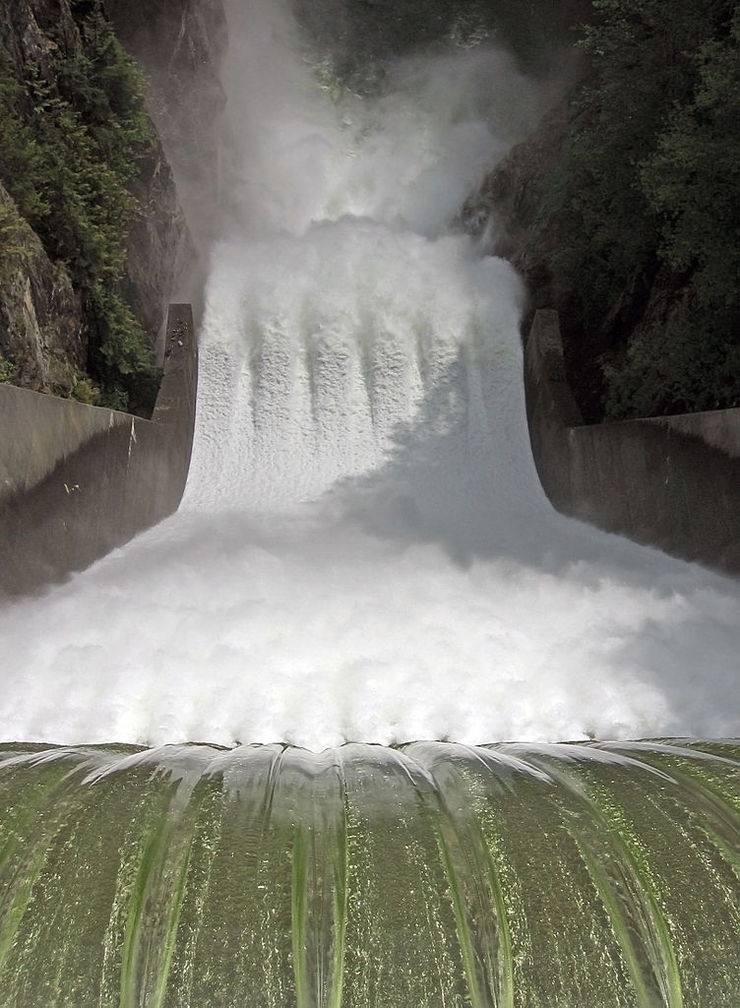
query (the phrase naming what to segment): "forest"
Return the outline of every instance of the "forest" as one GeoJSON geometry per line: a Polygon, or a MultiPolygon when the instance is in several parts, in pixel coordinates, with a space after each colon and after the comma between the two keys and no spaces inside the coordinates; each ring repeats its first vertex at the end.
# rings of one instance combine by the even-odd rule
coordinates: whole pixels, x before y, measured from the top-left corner
{"type": "Polygon", "coordinates": [[[586,73],[570,97],[567,132],[556,168],[537,180],[538,208],[528,241],[534,256],[539,245],[553,249],[545,265],[563,325],[569,373],[587,420],[616,419],[732,407],[740,404],[740,22],[740,4],[726,0],[676,0],[668,6],[661,0],[593,0],[594,16],[580,31],[579,45],[586,59],[586,73]]]}
{"type": "MultiPolygon", "coordinates": [[[[0,177],[16,206],[5,205],[0,220],[3,262],[7,270],[25,252],[23,238],[28,225],[40,239],[51,262],[68,276],[81,302],[83,325],[87,339],[87,371],[80,374],[72,393],[83,402],[146,413],[151,410],[160,380],[149,338],[121,291],[129,229],[140,209],[130,189],[143,160],[151,150],[155,138],[146,107],[146,81],[119,43],[99,1],[73,0],[71,7],[77,32],[73,43],[61,36],[38,63],[14,60],[6,49],[0,47],[0,177]]],[[[0,379],[13,380],[13,362],[0,359],[0,379]]]]}

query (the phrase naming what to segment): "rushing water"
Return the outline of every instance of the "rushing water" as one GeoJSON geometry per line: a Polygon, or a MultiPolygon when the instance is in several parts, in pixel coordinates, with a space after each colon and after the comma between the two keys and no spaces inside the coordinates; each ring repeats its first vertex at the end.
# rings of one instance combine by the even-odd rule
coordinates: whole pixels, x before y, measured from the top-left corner
{"type": "Polygon", "coordinates": [[[521,379],[521,284],[507,263],[485,256],[453,225],[459,208],[487,171],[538,120],[550,89],[521,77],[510,58],[483,45],[454,47],[390,64],[372,96],[344,93],[277,0],[233,0],[223,149],[224,221],[206,290],[196,442],[187,494],[178,515],[41,598],[18,602],[0,612],[4,672],[0,711],[0,878],[0,1002],[4,1008],[716,1008],[736,1008],[740,981],[738,886],[740,751],[733,743],[666,741],[666,736],[729,736],[737,733],[740,592],[736,583],[564,519],[543,498],[529,453],[521,379]],[[664,741],[544,744],[589,737],[664,741]]]}
{"type": "Polygon", "coordinates": [[[482,45],[407,58],[387,67],[381,90],[367,97],[341,93],[308,53],[282,4],[255,1],[231,5],[232,48],[224,79],[229,98],[222,155],[225,210],[222,239],[213,252],[201,338],[201,388],[192,474],[180,514],[47,595],[8,606],[0,615],[4,667],[0,738],[74,743],[111,741],[148,744],[204,739],[219,743],[285,740],[316,749],[350,740],[389,743],[427,737],[473,742],[662,736],[726,737],[737,733],[740,594],[737,584],[565,519],[552,511],[541,492],[531,461],[524,414],[518,322],[523,298],[520,282],[506,262],[481,256],[471,240],[454,229],[455,213],[486,172],[534,124],[547,102],[548,88],[520,76],[511,58],[482,45]]]}
{"type": "Polygon", "coordinates": [[[418,742],[400,749],[353,745],[319,754],[273,746],[219,750],[207,746],[112,752],[92,749],[0,751],[0,991],[8,1008],[476,1008],[735,1008],[740,987],[737,887],[739,749],[716,744],[504,745],[480,748],[418,742]]]}

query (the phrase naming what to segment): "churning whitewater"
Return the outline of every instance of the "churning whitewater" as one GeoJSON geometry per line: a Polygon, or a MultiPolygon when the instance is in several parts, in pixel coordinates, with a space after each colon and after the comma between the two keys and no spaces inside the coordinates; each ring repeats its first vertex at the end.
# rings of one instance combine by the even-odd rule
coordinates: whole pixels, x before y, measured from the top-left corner
{"type": "Polygon", "coordinates": [[[223,150],[225,223],[213,253],[202,332],[198,423],[190,481],[179,514],[42,598],[8,605],[0,614],[5,670],[0,712],[0,738],[60,742],[286,741],[316,749],[351,740],[386,742],[446,737],[466,742],[735,734],[740,713],[734,684],[740,650],[740,592],[736,583],[560,517],[543,498],[531,460],[524,411],[519,321],[524,298],[520,282],[506,262],[484,256],[454,223],[465,200],[498,159],[533,127],[547,103],[544,89],[519,75],[508,56],[479,46],[407,59],[387,69],[382,93],[366,98],[338,93],[311,61],[295,27],[279,3],[234,4],[225,88],[229,97],[223,150]]]}

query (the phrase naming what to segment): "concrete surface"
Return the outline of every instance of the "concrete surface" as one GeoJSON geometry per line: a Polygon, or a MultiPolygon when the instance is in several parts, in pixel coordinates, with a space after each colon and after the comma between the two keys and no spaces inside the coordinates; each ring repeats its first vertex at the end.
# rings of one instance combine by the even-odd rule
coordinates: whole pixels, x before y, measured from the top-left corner
{"type": "Polygon", "coordinates": [[[534,459],[545,492],[557,510],[677,556],[735,576],[740,575],[740,409],[735,409],[590,425],[584,425],[566,380],[557,312],[542,309],[536,313],[525,350],[525,378],[528,418],[534,459]]]}
{"type": "Polygon", "coordinates": [[[169,312],[164,376],[151,421],[0,384],[0,594],[15,595],[33,592],[89,564],[174,512],[180,503],[188,474],[194,426],[197,385],[197,348],[190,305],[172,305],[169,312]]]}

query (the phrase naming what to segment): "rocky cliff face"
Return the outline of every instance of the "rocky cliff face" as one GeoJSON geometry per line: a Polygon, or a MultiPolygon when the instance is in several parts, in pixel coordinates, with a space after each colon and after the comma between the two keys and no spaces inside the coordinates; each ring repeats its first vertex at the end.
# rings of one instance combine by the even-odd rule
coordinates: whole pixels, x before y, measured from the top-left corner
{"type": "Polygon", "coordinates": [[[535,244],[531,239],[532,228],[541,221],[541,180],[555,170],[559,162],[570,123],[567,97],[545,115],[534,134],[514,148],[484,181],[478,192],[468,202],[463,212],[463,223],[481,242],[484,252],[509,259],[524,277],[528,287],[531,311],[551,306],[562,298],[563,292],[558,290],[549,266],[559,242],[558,222],[554,217],[544,231],[544,239],[535,244]]]}
{"type": "Polygon", "coordinates": [[[225,101],[219,75],[221,59],[227,42],[227,26],[223,0],[149,0],[144,4],[133,4],[128,0],[104,0],[106,9],[120,39],[144,70],[151,83],[150,111],[175,176],[179,198],[185,210],[191,233],[198,247],[204,248],[212,236],[215,218],[218,173],[216,129],[225,101]]]}
{"type": "MultiPolygon", "coordinates": [[[[687,275],[656,263],[651,269],[637,268],[597,324],[585,330],[576,320],[573,308],[574,291],[564,283],[558,269],[558,258],[570,232],[567,217],[546,199],[546,185],[557,174],[568,138],[576,125],[570,93],[546,115],[533,135],[514,148],[486,179],[477,194],[469,202],[463,213],[463,225],[478,237],[485,252],[509,259],[525,279],[528,293],[528,306],[522,330],[528,332],[535,310],[554,307],[560,315],[564,356],[569,383],[586,422],[598,422],[604,420],[604,403],[607,393],[604,360],[623,352],[628,342],[635,346],[644,345],[666,331],[691,326],[687,275]]],[[[643,414],[651,413],[647,405],[643,414]]]]}
{"type": "MultiPolygon", "coordinates": [[[[86,340],[80,300],[73,290],[70,278],[63,266],[52,263],[44,251],[42,243],[20,214],[14,201],[0,180],[0,379],[41,391],[69,396],[74,388],[77,373],[84,370],[86,359],[86,340]]],[[[73,46],[79,42],[68,4],[58,7],[56,30],[59,41],[52,41],[44,32],[44,24],[52,15],[51,9],[35,10],[27,0],[3,0],[0,4],[0,43],[5,49],[14,68],[32,64],[45,80],[53,79],[51,55],[61,45],[73,46]]]]}
{"type": "MultiPolygon", "coordinates": [[[[88,366],[90,334],[85,299],[63,263],[49,257],[43,243],[20,214],[6,188],[0,189],[0,379],[56,394],[69,395],[88,366]]],[[[134,313],[153,348],[163,328],[167,304],[174,295],[182,272],[192,255],[192,246],[169,164],[158,136],[152,131],[151,146],[137,162],[135,176],[128,187],[135,200],[129,220],[124,224],[125,260],[116,289],[134,313]]],[[[82,4],[73,0],[0,0],[0,49],[3,55],[0,87],[19,87],[25,102],[29,91],[40,87],[52,102],[60,92],[60,75],[87,51],[77,20],[95,10],[95,3],[82,4]]],[[[12,189],[19,179],[4,178],[7,187],[12,189]]],[[[160,40],[165,51],[170,39],[160,40]]]]}
{"type": "Polygon", "coordinates": [[[545,184],[558,170],[568,138],[574,124],[571,100],[573,92],[569,92],[544,118],[532,136],[515,147],[485,180],[479,191],[469,202],[463,214],[464,226],[479,238],[485,253],[501,256],[511,261],[525,280],[529,299],[521,331],[528,332],[536,310],[554,308],[560,314],[564,357],[569,382],[584,417],[590,421],[603,419],[604,376],[601,357],[619,341],[628,316],[634,313],[643,296],[637,289],[626,290],[600,326],[585,333],[572,323],[570,306],[573,293],[562,282],[556,267],[560,250],[569,233],[568,224],[556,207],[549,207],[544,196],[545,184]]]}
{"type": "Polygon", "coordinates": [[[19,214],[14,201],[0,182],[0,378],[34,390],[69,396],[74,389],[78,374],[83,373],[86,366],[86,338],[81,302],[63,265],[55,264],[48,258],[38,237],[19,214]]]}
{"type": "Polygon", "coordinates": [[[597,5],[588,27],[580,32],[585,73],[567,102],[494,172],[468,215],[476,222],[492,213],[497,226],[489,250],[509,256],[527,277],[534,307],[554,307],[560,312],[568,377],[586,420],[597,421],[733,408],[740,404],[740,318],[738,232],[740,225],[740,146],[736,126],[740,112],[740,5],[700,0],[680,4],[668,20],[659,2],[636,5],[625,0],[597,5]]]}

